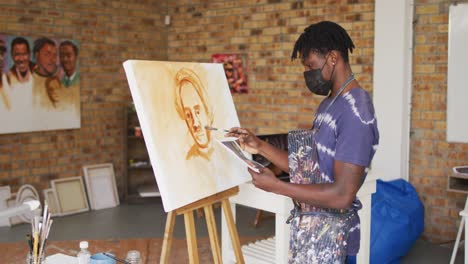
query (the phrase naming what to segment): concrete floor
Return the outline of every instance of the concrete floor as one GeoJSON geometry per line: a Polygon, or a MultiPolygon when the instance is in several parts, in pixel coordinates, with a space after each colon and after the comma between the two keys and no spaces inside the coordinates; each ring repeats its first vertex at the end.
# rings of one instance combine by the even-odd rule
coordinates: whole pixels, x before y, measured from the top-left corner
{"type": "MultiPolygon", "coordinates": [[[[166,215],[160,202],[158,203],[132,204],[123,204],[115,208],[93,211],[62,217],[55,217],[50,233],[49,239],[53,241],[60,240],[66,240],[128,238],[163,238],[166,219],[166,215]]],[[[256,229],[253,225],[256,211],[242,206],[238,206],[236,212],[236,219],[239,236],[263,236],[274,235],[274,218],[265,218],[256,229]]],[[[0,242],[11,242],[24,241],[26,235],[30,230],[30,224],[22,224],[11,227],[0,227],[0,242]]],[[[177,216],[174,231],[174,237],[185,238],[185,230],[183,216],[177,216]]],[[[197,234],[199,236],[208,236],[205,219],[201,218],[195,217],[197,234]]],[[[215,215],[219,233],[221,229],[220,224],[221,211],[220,208],[215,208],[215,215]]]]}
{"type": "MultiPolygon", "coordinates": [[[[450,260],[453,248],[453,244],[439,245],[433,244],[426,241],[418,240],[413,246],[409,253],[402,259],[401,264],[446,264],[450,262],[450,260]]],[[[463,248],[459,248],[455,263],[458,264],[464,264],[463,260],[464,256],[463,248]]]]}
{"type": "MultiPolygon", "coordinates": [[[[72,240],[143,238],[163,238],[166,216],[160,202],[140,204],[123,204],[115,208],[94,211],[68,216],[54,218],[54,221],[49,238],[51,241],[72,240]]],[[[417,241],[409,253],[402,259],[401,263],[408,264],[449,263],[452,250],[451,245],[440,246],[424,241],[417,241]]],[[[255,210],[237,205],[236,219],[239,236],[246,236],[250,237],[259,236],[273,236],[275,223],[273,217],[267,217],[261,221],[258,227],[254,227],[255,210]]],[[[23,224],[10,227],[0,227],[0,242],[16,242],[25,240],[25,235],[30,232],[30,224],[23,224]]],[[[173,237],[180,238],[185,237],[185,230],[182,216],[177,216],[173,237]]],[[[197,236],[202,237],[208,236],[204,218],[196,218],[196,224],[197,236]]],[[[220,231],[220,208],[216,208],[214,213],[220,231]]],[[[456,263],[463,263],[463,250],[459,250],[456,263]]]]}

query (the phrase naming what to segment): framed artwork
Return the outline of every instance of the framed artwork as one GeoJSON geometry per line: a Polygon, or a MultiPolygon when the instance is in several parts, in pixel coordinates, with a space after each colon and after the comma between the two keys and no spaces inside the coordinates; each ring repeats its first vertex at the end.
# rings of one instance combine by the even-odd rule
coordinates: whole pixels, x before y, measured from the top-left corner
{"type": "Polygon", "coordinates": [[[54,189],[50,188],[48,189],[44,189],[43,191],[44,199],[46,202],[48,206],[51,216],[60,216],[60,211],[59,211],[57,198],[55,194],[54,189]]]}
{"type": "Polygon", "coordinates": [[[84,166],[83,169],[89,201],[90,203],[91,209],[96,210],[114,207],[119,205],[119,200],[118,193],[116,185],[115,177],[113,165],[110,162],[105,164],[101,164],[84,166]]]}
{"type": "Polygon", "coordinates": [[[57,208],[61,215],[68,215],[82,212],[89,211],[89,206],[84,185],[83,182],[83,178],[80,176],[62,179],[52,180],[51,182],[52,188],[56,197],[57,204],[57,208]]]}
{"type": "Polygon", "coordinates": [[[222,64],[231,93],[248,93],[248,87],[247,60],[247,54],[213,54],[211,59],[213,63],[220,63],[222,64]]]}
{"type": "Polygon", "coordinates": [[[166,62],[158,61],[137,61],[133,60],[124,62],[125,70],[145,142],[161,196],[165,212],[170,211],[251,180],[246,164],[236,158],[215,139],[223,139],[225,132],[222,130],[240,126],[238,118],[222,65],[213,63],[166,62]]]}
{"type": "Polygon", "coordinates": [[[80,88],[79,45],[76,40],[51,38],[45,37],[34,38],[26,36],[0,35],[0,123],[7,125],[0,126],[0,134],[50,130],[80,128],[80,88]]]}

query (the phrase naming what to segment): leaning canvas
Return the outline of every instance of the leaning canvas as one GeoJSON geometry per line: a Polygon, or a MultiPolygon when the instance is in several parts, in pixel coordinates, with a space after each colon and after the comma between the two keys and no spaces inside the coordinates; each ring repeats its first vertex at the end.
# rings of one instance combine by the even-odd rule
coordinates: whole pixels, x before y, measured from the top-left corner
{"type": "Polygon", "coordinates": [[[125,70],[141,127],[163,203],[165,211],[170,211],[243,183],[251,179],[244,164],[235,158],[214,139],[224,139],[224,132],[206,130],[206,126],[221,128],[228,128],[240,125],[228,85],[222,64],[151,61],[141,61],[131,60],[124,63],[125,70]]]}

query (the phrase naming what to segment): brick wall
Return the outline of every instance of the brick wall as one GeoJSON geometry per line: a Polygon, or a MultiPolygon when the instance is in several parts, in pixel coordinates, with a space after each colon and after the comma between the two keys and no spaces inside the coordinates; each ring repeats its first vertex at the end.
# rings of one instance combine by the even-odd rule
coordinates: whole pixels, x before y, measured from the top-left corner
{"type": "MultiPolygon", "coordinates": [[[[351,56],[351,64],[358,79],[365,89],[372,93],[374,1],[286,1],[261,0],[257,1],[180,1],[168,4],[172,22],[169,31],[169,60],[208,62],[213,53],[244,53],[248,55],[249,79],[249,95],[235,95],[234,99],[241,123],[245,127],[255,128],[257,133],[278,133],[293,129],[310,127],[313,115],[320,99],[313,96],[305,89],[301,68],[297,62],[291,63],[289,58],[294,41],[307,25],[325,19],[338,22],[346,28],[355,42],[357,49],[351,56]]],[[[445,129],[448,9],[448,2],[441,0],[416,0],[415,5],[414,52],[411,140],[410,182],[414,184],[425,206],[426,226],[424,237],[434,241],[452,240],[455,236],[459,217],[458,212],[464,205],[465,195],[446,193],[447,177],[452,166],[468,163],[468,144],[450,144],[445,141],[445,129]]]]}
{"type": "MultiPolygon", "coordinates": [[[[255,128],[257,133],[279,133],[293,129],[310,127],[314,112],[320,100],[305,90],[301,67],[298,62],[290,62],[291,49],[300,32],[311,23],[326,19],[338,22],[346,28],[355,42],[357,48],[350,58],[353,71],[366,90],[372,92],[374,20],[374,0],[291,1],[268,0],[204,1],[200,0],[158,1],[89,1],[69,2],[47,1],[36,2],[23,0],[18,4],[0,4],[0,33],[33,36],[45,36],[78,39],[81,43],[81,78],[82,129],[4,135],[0,135],[0,185],[8,184],[17,189],[21,184],[32,183],[39,189],[47,188],[51,179],[81,175],[81,165],[105,162],[114,162],[119,180],[122,174],[122,113],[123,107],[131,100],[121,64],[127,58],[159,60],[209,62],[213,53],[243,53],[248,55],[249,94],[235,95],[234,99],[241,123],[245,127],[255,128]],[[171,16],[171,24],[167,30],[162,22],[167,11],[171,16]]],[[[443,0],[415,0],[414,54],[410,168],[410,180],[415,186],[425,205],[426,213],[425,237],[433,241],[454,240],[459,217],[458,212],[464,205],[465,196],[446,192],[447,177],[452,166],[468,163],[468,144],[452,144],[445,141],[448,2],[443,0]]]]}
{"type": "Polygon", "coordinates": [[[50,186],[51,179],[82,175],[81,166],[112,161],[115,167],[118,186],[121,194],[123,159],[123,109],[131,99],[122,64],[127,59],[141,59],[162,60],[167,59],[167,30],[163,23],[167,8],[166,1],[141,0],[135,1],[93,1],[89,0],[71,1],[24,1],[0,2],[0,34],[19,35],[35,37],[44,36],[55,38],[70,38],[78,40],[81,46],[80,55],[81,85],[81,129],[0,135],[0,185],[11,185],[13,193],[23,184],[33,184],[39,191],[50,186]]]}
{"type": "Polygon", "coordinates": [[[413,88],[411,120],[410,169],[410,182],[414,185],[425,205],[425,237],[437,242],[447,241],[455,239],[460,217],[459,212],[464,206],[466,195],[447,192],[447,177],[451,172],[451,167],[468,164],[468,144],[447,143],[446,138],[446,110],[448,31],[449,1],[437,0],[428,1],[418,0],[415,5],[414,45],[413,66],[413,88]]]}
{"type": "Polygon", "coordinates": [[[307,128],[311,126],[314,111],[322,98],[314,97],[305,88],[302,72],[303,68],[298,61],[290,62],[291,52],[295,41],[304,28],[314,22],[326,19],[338,22],[348,30],[357,48],[350,58],[353,70],[364,87],[371,92],[373,64],[373,36],[374,6],[373,1],[353,1],[349,0],[333,1],[282,1],[274,0],[242,1],[169,1],[169,13],[172,17],[172,23],[169,29],[169,46],[168,55],[170,60],[181,61],[209,62],[212,54],[219,53],[243,53],[248,55],[249,94],[235,95],[234,100],[242,126],[253,128],[259,133],[278,133],[297,128],[307,128]]]}

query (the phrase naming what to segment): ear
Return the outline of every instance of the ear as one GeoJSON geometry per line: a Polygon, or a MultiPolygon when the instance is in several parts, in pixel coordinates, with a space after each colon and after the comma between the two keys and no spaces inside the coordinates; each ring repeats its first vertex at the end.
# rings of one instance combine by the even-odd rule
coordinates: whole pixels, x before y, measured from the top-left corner
{"type": "Polygon", "coordinates": [[[336,65],[340,57],[340,53],[338,51],[334,50],[333,49],[330,53],[330,63],[331,61],[332,65],[336,65]]]}

